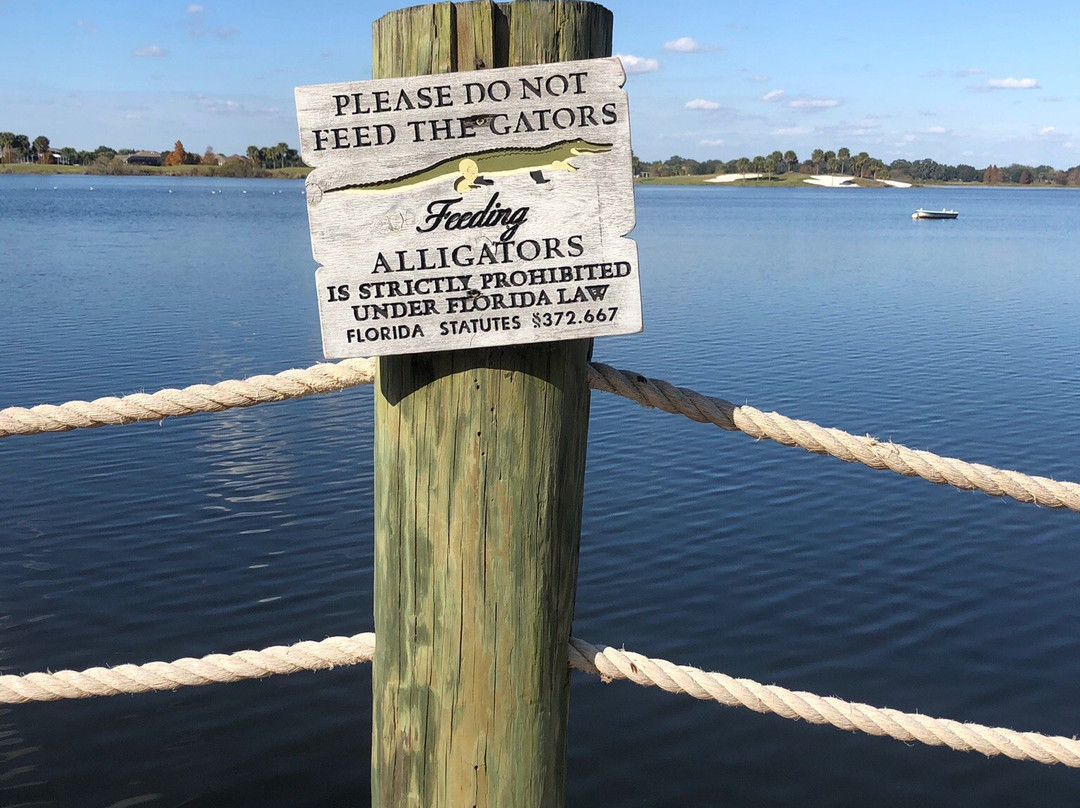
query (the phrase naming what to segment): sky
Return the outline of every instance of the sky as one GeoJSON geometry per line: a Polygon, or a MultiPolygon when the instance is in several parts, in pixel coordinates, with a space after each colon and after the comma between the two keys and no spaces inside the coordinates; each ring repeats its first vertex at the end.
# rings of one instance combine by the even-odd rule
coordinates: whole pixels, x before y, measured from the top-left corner
{"type": "MultiPolygon", "coordinates": [[[[930,158],[947,164],[1046,164],[1065,169],[1080,164],[1080,62],[1075,44],[1080,8],[1074,1],[1042,0],[1021,6],[1011,2],[876,3],[823,0],[814,3],[689,0],[610,0],[604,4],[614,13],[614,49],[626,66],[634,153],[648,161],[670,157],[729,160],[791,149],[805,160],[814,149],[864,151],[883,160],[930,158]]],[[[244,152],[249,145],[298,144],[293,88],[300,85],[362,80],[371,77],[371,23],[384,13],[413,3],[372,0],[290,2],[81,0],[0,0],[0,130],[50,138],[53,147],[170,149],[179,138],[189,151],[244,152]]]]}

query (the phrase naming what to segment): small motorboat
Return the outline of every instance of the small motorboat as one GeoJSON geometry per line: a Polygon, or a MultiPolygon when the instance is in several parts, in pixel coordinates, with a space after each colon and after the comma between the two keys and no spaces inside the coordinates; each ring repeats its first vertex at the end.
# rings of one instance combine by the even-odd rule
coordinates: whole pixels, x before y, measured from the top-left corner
{"type": "Polygon", "coordinates": [[[921,208],[912,214],[912,219],[955,219],[959,216],[958,211],[943,209],[939,211],[931,210],[925,210],[921,208]]]}

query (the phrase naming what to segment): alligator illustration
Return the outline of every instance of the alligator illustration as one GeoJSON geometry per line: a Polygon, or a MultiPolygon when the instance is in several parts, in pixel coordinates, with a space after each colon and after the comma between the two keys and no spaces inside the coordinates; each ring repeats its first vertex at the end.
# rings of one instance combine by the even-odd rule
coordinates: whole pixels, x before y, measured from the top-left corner
{"type": "Polygon", "coordinates": [[[543,147],[511,147],[488,150],[446,159],[431,166],[396,178],[368,183],[356,183],[334,188],[326,189],[326,193],[341,191],[367,193],[382,193],[393,192],[454,178],[454,189],[460,193],[494,183],[489,177],[523,173],[529,173],[536,183],[550,182],[543,174],[544,170],[575,171],[579,168],[569,162],[570,158],[607,152],[612,149],[612,144],[594,143],[581,139],[575,139],[557,142],[543,147]]]}

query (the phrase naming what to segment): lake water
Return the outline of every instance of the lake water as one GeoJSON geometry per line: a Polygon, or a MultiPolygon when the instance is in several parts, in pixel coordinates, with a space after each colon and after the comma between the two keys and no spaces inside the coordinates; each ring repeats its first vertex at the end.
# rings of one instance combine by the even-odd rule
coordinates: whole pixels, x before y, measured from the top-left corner
{"type": "MultiPolygon", "coordinates": [[[[946,488],[731,434],[598,392],[593,400],[575,635],[731,675],[912,712],[1067,736],[1080,732],[1080,516],[946,488]]],[[[596,341],[595,359],[740,403],[972,461],[1080,481],[1080,259],[1080,194],[1068,191],[979,189],[847,190],[649,187],[637,191],[645,333],[596,341]],[[960,209],[957,221],[912,222],[916,207],[960,209]]],[[[372,392],[361,390],[156,423],[0,441],[0,672],[13,673],[180,658],[372,630],[372,392]]],[[[0,184],[0,406],[56,403],[307,367],[321,359],[304,197],[297,182],[188,179],[3,176],[0,184]]],[[[17,706],[0,711],[0,806],[334,806],[369,802],[370,666],[159,694],[17,706]]],[[[569,806],[1074,806],[1080,799],[1080,772],[845,733],[575,674],[570,709],[569,806]]]]}

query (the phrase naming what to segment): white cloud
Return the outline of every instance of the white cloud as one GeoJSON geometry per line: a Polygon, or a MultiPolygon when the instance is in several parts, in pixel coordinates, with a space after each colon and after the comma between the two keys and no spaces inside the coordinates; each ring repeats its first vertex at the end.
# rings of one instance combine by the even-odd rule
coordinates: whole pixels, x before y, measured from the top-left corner
{"type": "Polygon", "coordinates": [[[191,4],[186,8],[186,13],[191,14],[197,14],[201,13],[206,9],[201,5],[195,4],[191,4]]]}
{"type": "Polygon", "coordinates": [[[796,136],[810,134],[812,130],[808,127],[800,126],[794,126],[792,127],[778,128],[769,133],[772,135],[779,136],[796,136]]]}
{"type": "Polygon", "coordinates": [[[135,48],[132,52],[133,56],[141,58],[157,58],[164,57],[168,52],[159,46],[155,44],[135,48]]]}
{"type": "Polygon", "coordinates": [[[685,104],[685,108],[691,110],[716,110],[720,108],[720,105],[716,102],[698,98],[690,101],[685,104]]]}
{"type": "Polygon", "coordinates": [[[945,127],[941,126],[931,126],[924,131],[929,134],[944,134],[948,131],[945,127]]]}
{"type": "Polygon", "coordinates": [[[900,142],[906,144],[914,142],[917,139],[915,135],[910,133],[903,135],[900,142]]]}
{"type": "Polygon", "coordinates": [[[697,41],[690,37],[680,37],[680,38],[664,43],[664,49],[670,51],[689,53],[702,51],[702,47],[697,41]]]}
{"type": "Polygon", "coordinates": [[[787,105],[792,108],[814,111],[838,107],[840,102],[834,99],[826,98],[797,98],[790,101],[787,105]]]}
{"type": "Polygon", "coordinates": [[[1033,78],[1026,78],[1018,79],[1011,77],[1003,79],[990,79],[985,86],[988,89],[1039,89],[1039,85],[1037,80],[1033,78]]]}
{"type": "Polygon", "coordinates": [[[765,102],[773,102],[778,101],[785,96],[785,90],[774,90],[766,93],[760,99],[765,102]]]}
{"type": "Polygon", "coordinates": [[[767,75],[752,75],[747,78],[747,81],[754,83],[767,83],[771,78],[767,75]]]}
{"type": "Polygon", "coordinates": [[[706,146],[710,146],[717,147],[722,146],[726,143],[723,139],[704,139],[699,141],[699,145],[706,146]]]}
{"type": "Polygon", "coordinates": [[[1056,127],[1052,126],[1048,126],[1042,128],[1038,130],[1037,134],[1043,137],[1053,135],[1056,131],[1056,127]]]}
{"type": "Polygon", "coordinates": [[[281,111],[278,107],[254,106],[247,103],[225,98],[212,98],[199,93],[194,98],[197,109],[208,114],[223,116],[270,117],[278,115],[281,111]]]}
{"type": "Polygon", "coordinates": [[[962,70],[953,71],[952,75],[956,77],[966,77],[978,75],[982,75],[985,71],[979,68],[974,67],[970,67],[962,70]]]}
{"type": "Polygon", "coordinates": [[[660,70],[660,64],[656,59],[640,57],[628,54],[616,54],[616,58],[620,59],[624,69],[627,74],[637,74],[653,72],[660,70]]]}

